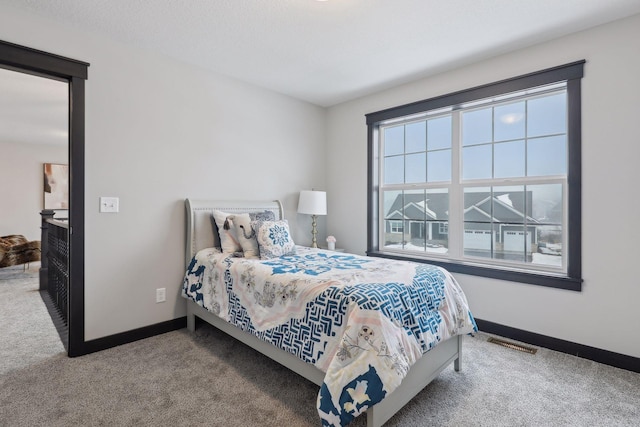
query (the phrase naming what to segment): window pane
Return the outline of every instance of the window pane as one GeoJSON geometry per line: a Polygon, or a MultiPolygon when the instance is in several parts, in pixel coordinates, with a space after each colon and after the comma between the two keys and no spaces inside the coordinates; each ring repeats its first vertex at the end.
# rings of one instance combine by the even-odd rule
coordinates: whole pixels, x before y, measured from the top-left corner
{"type": "Polygon", "coordinates": [[[407,227],[405,235],[404,249],[408,250],[417,251],[425,251],[426,227],[426,221],[407,221],[407,227]]]}
{"type": "Polygon", "coordinates": [[[380,242],[381,246],[392,248],[399,243],[401,248],[403,239],[404,227],[403,201],[404,199],[402,191],[383,191],[384,227],[383,237],[380,242]]]}
{"type": "Polygon", "coordinates": [[[536,136],[549,135],[561,133],[566,133],[566,93],[564,92],[559,94],[548,96],[527,101],[527,136],[532,137],[536,136]]]}
{"type": "Polygon", "coordinates": [[[402,154],[404,151],[404,126],[397,126],[393,127],[384,129],[384,155],[387,156],[402,154]]]}
{"type": "Polygon", "coordinates": [[[427,157],[427,182],[451,181],[451,150],[441,150],[443,151],[428,152],[427,157]]]}
{"type": "Polygon", "coordinates": [[[562,184],[547,184],[545,185],[531,185],[527,186],[527,194],[531,194],[532,204],[532,216],[538,223],[547,224],[561,225],[563,220],[563,209],[562,184]]]}
{"type": "Polygon", "coordinates": [[[396,156],[392,157],[386,157],[384,160],[384,184],[397,184],[404,183],[404,156],[396,156]]]}
{"type": "MultiPolygon", "coordinates": [[[[379,228],[372,245],[401,256],[429,259],[448,259],[454,264],[468,264],[474,273],[485,275],[481,267],[518,272],[534,271],[556,277],[556,273],[579,273],[572,263],[579,254],[569,256],[568,237],[580,229],[567,226],[567,199],[576,177],[568,177],[570,144],[579,144],[578,140],[568,139],[568,93],[574,88],[560,82],[550,85],[522,88],[517,92],[488,95],[479,99],[466,99],[471,92],[464,92],[464,101],[440,108],[440,99],[415,103],[426,108],[406,116],[389,117],[387,110],[375,115],[377,122],[368,124],[368,131],[376,135],[379,151],[372,145],[374,155],[369,176],[376,178],[371,195],[377,195],[379,211],[372,213],[379,228]],[[453,218],[459,223],[450,222],[450,194],[455,195],[453,218]],[[455,237],[449,254],[449,234],[455,237]]],[[[526,81],[536,86],[540,80],[536,77],[526,81]]],[[[407,111],[404,106],[392,110],[400,114],[407,111]]],[[[577,67],[571,69],[572,76],[580,73],[577,67]]],[[[564,78],[555,72],[549,77],[564,78]]]]}
{"type": "Polygon", "coordinates": [[[462,132],[462,140],[464,146],[490,142],[492,141],[492,108],[487,108],[470,112],[466,112],[462,114],[462,123],[463,127],[462,132]]]}
{"type": "Polygon", "coordinates": [[[526,262],[525,255],[525,244],[526,246],[526,251],[530,253],[531,247],[531,243],[534,236],[531,229],[525,231],[524,224],[514,224],[494,223],[494,231],[496,238],[494,249],[494,254],[493,258],[507,261],[526,262]]]}
{"type": "Polygon", "coordinates": [[[400,220],[384,220],[385,225],[384,242],[383,246],[388,248],[397,249],[402,249],[402,244],[404,240],[404,221],[400,220]]]}
{"type": "Polygon", "coordinates": [[[405,183],[421,183],[426,182],[426,153],[422,153],[406,155],[405,158],[405,165],[406,169],[405,176],[405,183]]]}
{"type": "Polygon", "coordinates": [[[444,254],[448,253],[448,229],[449,225],[448,221],[429,221],[427,224],[427,232],[425,250],[427,253],[436,254],[444,254]]]}
{"type": "Polygon", "coordinates": [[[525,101],[515,103],[496,107],[494,113],[494,141],[499,141],[525,138],[525,101]]]}
{"type": "Polygon", "coordinates": [[[405,231],[405,249],[426,251],[432,253],[446,253],[448,249],[448,225],[449,195],[447,189],[437,189],[433,190],[418,190],[404,191],[404,214],[410,223],[405,231]],[[440,227],[439,223],[445,223],[444,227],[440,227]]]}
{"type": "Polygon", "coordinates": [[[425,210],[426,200],[425,190],[406,190],[404,193],[404,202],[403,206],[405,219],[418,220],[423,221],[427,218],[425,210]]]}
{"type": "Polygon", "coordinates": [[[403,236],[402,245],[402,249],[409,250],[423,250],[424,244],[424,236],[421,241],[419,237],[415,238],[416,243],[415,245],[411,243],[411,239],[412,231],[411,226],[415,221],[404,220],[403,236]]]}
{"type": "Polygon", "coordinates": [[[407,153],[411,153],[415,152],[426,151],[426,122],[421,122],[409,124],[405,126],[405,133],[406,147],[405,149],[407,153]]]}
{"type": "Polygon", "coordinates": [[[449,194],[447,189],[437,189],[433,190],[427,190],[426,195],[426,203],[425,208],[427,220],[426,231],[426,239],[425,250],[427,253],[440,254],[446,254],[448,251],[448,230],[449,194]]]}
{"type": "Polygon", "coordinates": [[[451,116],[447,116],[440,118],[434,119],[427,121],[427,142],[428,150],[451,148],[452,130],[452,123],[451,116]]]}
{"type": "Polygon", "coordinates": [[[559,226],[539,226],[536,231],[537,235],[537,240],[534,251],[531,254],[533,264],[537,264],[555,267],[562,267],[562,252],[563,248],[562,239],[562,226],[558,225],[559,226]]]}
{"type": "Polygon", "coordinates": [[[481,145],[483,146],[463,147],[463,180],[474,179],[492,178],[492,149],[491,145],[481,145]]]}
{"type": "Polygon", "coordinates": [[[403,219],[403,191],[383,191],[383,214],[385,219],[403,219]]]}
{"type": "Polygon", "coordinates": [[[448,220],[449,202],[449,194],[447,189],[430,189],[426,191],[425,204],[426,220],[448,220]]]}
{"type": "Polygon", "coordinates": [[[490,223],[465,222],[464,227],[464,240],[463,238],[464,252],[464,256],[482,257],[491,258],[492,250],[492,227],[490,223]]]}
{"type": "Polygon", "coordinates": [[[535,236],[527,261],[536,264],[554,267],[562,268],[562,223],[564,216],[562,194],[562,184],[546,184],[542,185],[527,185],[527,194],[531,194],[532,214],[534,220],[535,236]]]}
{"type": "Polygon", "coordinates": [[[499,143],[494,145],[494,178],[521,177],[525,176],[525,144],[523,140],[513,142],[499,143]]]}
{"type": "Polygon", "coordinates": [[[492,210],[492,214],[494,221],[502,223],[514,223],[523,224],[527,215],[527,210],[530,210],[530,203],[525,204],[525,186],[499,186],[493,188],[492,210]]]}
{"type": "Polygon", "coordinates": [[[530,139],[527,143],[527,176],[565,175],[567,171],[567,159],[566,136],[557,136],[542,138],[530,139]]]}
{"type": "Polygon", "coordinates": [[[473,188],[464,188],[464,222],[490,222],[492,219],[491,187],[475,187],[473,188]]]}

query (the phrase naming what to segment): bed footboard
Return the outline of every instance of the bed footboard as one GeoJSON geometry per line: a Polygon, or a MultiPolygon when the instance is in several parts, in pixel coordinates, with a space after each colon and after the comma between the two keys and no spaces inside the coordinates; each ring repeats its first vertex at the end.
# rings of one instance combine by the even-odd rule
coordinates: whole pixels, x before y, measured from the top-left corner
{"type": "Polygon", "coordinates": [[[380,427],[422,390],[447,367],[453,362],[459,364],[459,351],[462,341],[462,336],[459,335],[441,343],[427,353],[412,366],[408,374],[403,380],[400,386],[383,400],[368,410],[367,411],[367,427],[380,427]]]}

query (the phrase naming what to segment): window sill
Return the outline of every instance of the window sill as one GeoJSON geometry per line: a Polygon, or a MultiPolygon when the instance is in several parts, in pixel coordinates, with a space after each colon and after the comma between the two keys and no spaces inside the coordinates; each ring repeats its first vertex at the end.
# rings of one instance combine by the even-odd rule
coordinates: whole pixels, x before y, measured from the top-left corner
{"type": "Polygon", "coordinates": [[[457,273],[523,283],[541,286],[581,292],[582,288],[582,279],[569,277],[555,276],[518,271],[506,270],[481,266],[463,264],[459,263],[419,258],[369,250],[367,253],[368,256],[409,261],[436,265],[444,268],[452,273],[457,273]]]}

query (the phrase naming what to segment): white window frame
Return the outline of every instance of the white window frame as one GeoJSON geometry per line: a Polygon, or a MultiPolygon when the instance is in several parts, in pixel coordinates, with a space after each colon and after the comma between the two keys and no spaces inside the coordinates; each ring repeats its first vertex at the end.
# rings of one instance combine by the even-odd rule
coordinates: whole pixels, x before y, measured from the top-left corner
{"type": "MultiPolygon", "coordinates": [[[[452,271],[581,291],[581,269],[580,202],[580,81],[582,77],[584,61],[574,63],[435,98],[366,115],[369,132],[369,188],[368,255],[428,262],[444,265],[452,271]],[[460,119],[463,105],[470,108],[487,108],[489,99],[494,102],[513,102],[515,99],[495,100],[506,94],[510,94],[566,81],[568,113],[567,138],[569,168],[566,175],[478,180],[462,180],[460,168],[461,162],[460,119]],[[562,263],[560,267],[528,263],[517,263],[479,257],[475,259],[463,253],[464,219],[462,215],[464,208],[464,188],[476,187],[527,186],[541,184],[561,184],[563,193],[563,242],[562,263]],[[383,128],[440,117],[446,115],[452,115],[453,133],[451,182],[384,185],[383,128]],[[380,240],[384,235],[384,214],[381,199],[383,190],[447,189],[449,193],[449,250],[447,254],[440,254],[394,250],[381,245],[380,240]]],[[[527,99],[536,95],[526,94],[527,99]]]]}

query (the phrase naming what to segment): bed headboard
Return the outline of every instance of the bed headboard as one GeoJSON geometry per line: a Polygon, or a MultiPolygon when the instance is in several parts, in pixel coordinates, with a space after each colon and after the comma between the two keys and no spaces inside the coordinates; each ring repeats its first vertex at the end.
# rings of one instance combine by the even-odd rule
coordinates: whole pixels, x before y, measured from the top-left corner
{"type": "Polygon", "coordinates": [[[277,219],[284,219],[283,207],[280,201],[231,201],[209,200],[199,200],[185,199],[186,213],[186,265],[188,266],[193,256],[201,249],[220,246],[218,234],[214,232],[212,221],[212,214],[214,210],[218,210],[230,213],[259,212],[266,210],[273,212],[277,219]]]}

